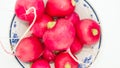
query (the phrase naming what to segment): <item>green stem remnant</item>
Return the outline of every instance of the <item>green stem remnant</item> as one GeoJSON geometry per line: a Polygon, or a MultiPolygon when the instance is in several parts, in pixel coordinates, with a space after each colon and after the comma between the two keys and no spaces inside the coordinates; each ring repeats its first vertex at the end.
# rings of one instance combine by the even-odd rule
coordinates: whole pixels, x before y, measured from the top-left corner
{"type": "Polygon", "coordinates": [[[72,5],[75,6],[76,5],[76,1],[75,0],[71,0],[72,5]]]}
{"type": "Polygon", "coordinates": [[[48,22],[47,27],[49,29],[53,28],[55,26],[56,22],[54,21],[50,21],[52,22],[48,22]]]}
{"type": "Polygon", "coordinates": [[[71,68],[71,65],[68,61],[66,64],[65,62],[65,67],[63,68],[71,68]]]}
{"type": "Polygon", "coordinates": [[[99,35],[98,34],[98,30],[96,29],[92,29],[92,32],[93,36],[99,35]]]}

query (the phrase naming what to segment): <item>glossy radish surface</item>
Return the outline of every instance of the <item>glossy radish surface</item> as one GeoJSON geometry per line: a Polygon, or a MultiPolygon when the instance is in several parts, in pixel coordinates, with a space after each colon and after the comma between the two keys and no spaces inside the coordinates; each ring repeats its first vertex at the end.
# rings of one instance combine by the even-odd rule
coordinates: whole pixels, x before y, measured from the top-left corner
{"type": "Polygon", "coordinates": [[[26,21],[30,22],[29,23],[33,21],[34,17],[33,11],[34,12],[32,9],[28,11],[27,10],[32,7],[34,7],[36,10],[36,14],[38,18],[41,17],[44,11],[44,4],[43,0],[16,0],[15,11],[16,16],[22,20],[26,21]]]}
{"type": "Polygon", "coordinates": [[[25,62],[30,62],[34,61],[39,58],[42,54],[43,50],[42,46],[38,39],[35,37],[31,36],[29,37],[23,38],[17,47],[16,50],[15,54],[20,61],[25,62]]]}
{"type": "Polygon", "coordinates": [[[79,38],[84,44],[89,46],[90,45],[97,43],[100,38],[101,31],[100,30],[100,26],[96,21],[89,19],[84,19],[80,21],[81,22],[77,24],[77,34],[79,37],[79,38]]]}
{"type": "Polygon", "coordinates": [[[44,59],[45,59],[49,62],[50,62],[54,61],[56,55],[51,51],[46,48],[43,53],[43,55],[42,55],[44,59]]]}
{"type": "Polygon", "coordinates": [[[41,38],[42,38],[42,37],[44,33],[47,29],[47,23],[50,21],[52,21],[52,18],[49,16],[45,14],[42,16],[42,17],[37,19],[35,23],[31,29],[32,34],[33,34],[38,37],[41,38]]]}
{"type": "Polygon", "coordinates": [[[62,53],[58,55],[57,56],[55,60],[55,68],[78,68],[78,63],[73,60],[73,58],[71,58],[71,57],[67,52],[63,53],[65,52],[62,53]]]}
{"type": "Polygon", "coordinates": [[[45,60],[44,59],[40,59],[32,63],[31,68],[51,68],[49,63],[45,60]]]}
{"type": "Polygon", "coordinates": [[[75,7],[75,1],[73,0],[48,0],[47,4],[46,5],[46,12],[51,16],[62,17],[70,14],[74,11],[75,7]]]}
{"type": "Polygon", "coordinates": [[[48,22],[51,23],[56,23],[54,27],[53,27],[47,31],[45,33],[43,36],[43,40],[45,44],[45,46],[49,49],[53,51],[64,50],[68,49],[71,45],[74,39],[75,35],[75,29],[73,25],[69,20],[63,19],[59,19],[55,22],[48,22]]]}
{"type": "Polygon", "coordinates": [[[74,12],[69,15],[65,16],[65,18],[69,20],[75,25],[78,23],[79,23],[80,19],[79,15],[75,12],[74,12]]]}
{"type": "Polygon", "coordinates": [[[75,37],[75,38],[70,48],[70,49],[73,54],[80,53],[78,52],[82,51],[83,46],[82,42],[77,38],[79,37],[75,37]]]}

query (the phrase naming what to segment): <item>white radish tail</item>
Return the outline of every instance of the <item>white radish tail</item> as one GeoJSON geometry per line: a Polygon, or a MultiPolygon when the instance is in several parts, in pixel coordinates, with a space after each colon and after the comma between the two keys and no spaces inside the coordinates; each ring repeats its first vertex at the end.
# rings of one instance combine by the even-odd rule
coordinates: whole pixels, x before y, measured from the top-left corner
{"type": "MultiPolygon", "coordinates": [[[[8,54],[15,56],[15,53],[14,53],[17,47],[21,41],[26,35],[30,30],[34,24],[36,20],[37,16],[36,12],[36,8],[34,7],[30,7],[27,11],[26,9],[26,14],[29,14],[31,10],[33,10],[34,16],[34,18],[31,24],[25,32],[21,37],[12,51],[12,52],[6,50],[2,42],[0,40],[0,45],[4,51],[5,52],[8,54]]],[[[10,39],[9,37],[8,39],[10,39]]]]}

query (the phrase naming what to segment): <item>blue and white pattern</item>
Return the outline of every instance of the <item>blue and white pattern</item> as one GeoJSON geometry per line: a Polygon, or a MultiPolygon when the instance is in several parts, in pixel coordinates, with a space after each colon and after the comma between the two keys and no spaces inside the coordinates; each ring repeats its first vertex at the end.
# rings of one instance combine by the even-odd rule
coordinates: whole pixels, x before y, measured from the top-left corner
{"type": "Polygon", "coordinates": [[[80,1],[79,0],[75,0],[76,3],[80,1]]]}
{"type": "Polygon", "coordinates": [[[11,42],[13,45],[17,44],[17,43],[19,40],[17,34],[18,33],[13,33],[12,40],[11,38],[11,42]]]}
{"type": "MultiPolygon", "coordinates": [[[[97,56],[99,52],[99,50],[101,46],[101,38],[100,41],[95,45],[94,45],[90,48],[84,47],[82,52],[81,53],[77,55],[77,57],[81,63],[85,63],[83,64],[79,64],[79,68],[86,68],[88,67],[93,63],[97,56]]],[[[28,27],[25,23],[26,22],[24,22],[20,20],[14,15],[12,22],[11,21],[10,32],[9,37],[11,38],[10,41],[10,42],[12,46],[13,48],[19,40],[19,39],[28,27]]],[[[98,17],[95,11],[92,6],[87,2],[89,1],[83,0],[75,0],[77,5],[75,10],[79,15],[81,19],[88,18],[90,18],[96,21],[100,24],[99,18],[98,17]]],[[[23,63],[21,62],[16,58],[16,59],[21,66],[21,67],[25,68],[29,68],[29,66],[30,64],[23,63]]]]}

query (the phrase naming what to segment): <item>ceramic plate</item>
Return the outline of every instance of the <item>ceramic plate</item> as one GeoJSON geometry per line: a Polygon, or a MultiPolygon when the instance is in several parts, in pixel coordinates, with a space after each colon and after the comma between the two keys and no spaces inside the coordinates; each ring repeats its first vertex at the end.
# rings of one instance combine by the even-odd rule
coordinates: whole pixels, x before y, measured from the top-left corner
{"type": "MultiPolygon", "coordinates": [[[[12,16],[12,20],[10,25],[9,38],[11,38],[9,42],[10,42],[11,46],[11,49],[13,49],[18,41],[19,41],[20,36],[21,37],[28,27],[26,23],[25,25],[25,22],[18,19],[14,13],[12,16]]],[[[96,44],[94,46],[87,48],[88,47],[84,47],[82,51],[78,54],[77,53],[77,58],[78,58],[80,62],[85,63],[83,64],[79,64],[79,68],[86,68],[90,66],[91,66],[91,65],[95,60],[99,52],[101,45],[101,38],[100,41],[96,44]]],[[[88,1],[84,0],[76,0],[77,4],[75,11],[78,13],[81,19],[88,18],[92,19],[96,21],[100,24],[99,18],[98,17],[95,11],[91,5],[90,5],[88,1]]],[[[16,60],[22,68],[30,68],[30,64],[25,63],[21,62],[15,57],[16,60]]],[[[53,65],[54,64],[51,64],[52,68],[54,68],[53,65]]]]}

